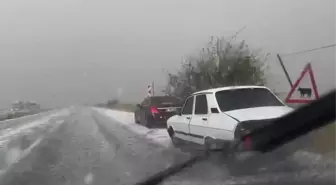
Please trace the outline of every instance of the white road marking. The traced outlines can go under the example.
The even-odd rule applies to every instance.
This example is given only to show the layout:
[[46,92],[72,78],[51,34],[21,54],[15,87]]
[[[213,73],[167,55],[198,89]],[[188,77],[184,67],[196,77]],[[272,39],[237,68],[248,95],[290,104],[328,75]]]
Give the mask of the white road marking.
[[22,133],[22,132],[35,127],[40,126],[47,123],[49,119],[47,118],[43,118],[43,119],[36,121],[31,122],[23,125],[17,128],[9,129],[4,130],[6,131],[1,131],[0,134],[0,140],[3,140],[5,138]]
[[[51,119],[55,117],[61,116],[65,116],[71,113],[67,110],[63,110],[63,111],[58,112],[51,115],[45,116],[39,119],[25,124],[21,124],[20,126],[12,128],[8,128],[4,130],[0,131],[0,142],[5,139],[14,135],[20,134],[25,131],[29,130],[42,125],[48,124]],[[60,124],[65,121],[63,120],[59,120],[59,123],[57,122],[59,124]]]
[[84,179],[85,184],[92,184],[94,180],[94,176],[91,172],[87,174]]
[[34,148],[40,144],[40,143],[44,138],[45,137],[41,137],[39,138],[29,147],[25,150],[21,151],[21,153],[19,157],[14,161],[11,162],[13,163],[9,163],[12,165],[18,162],[22,159],[26,157],[32,150]]
[[11,145],[7,145],[14,139],[21,139],[16,136],[20,136],[23,134],[35,134],[35,132],[39,132],[40,131],[32,128],[43,126],[45,126],[51,123],[53,123],[51,128],[48,128],[48,132],[51,133],[53,132],[61,126],[64,122],[64,120],[59,120],[54,122],[54,123],[50,121],[50,117],[46,117],[41,119],[21,126],[21,127],[13,129],[14,130],[9,130],[9,133],[5,133],[2,135],[0,135],[0,147],[5,147],[0,156],[1,157],[3,157],[4,162],[3,166],[0,166],[0,176],[2,175],[11,169],[13,165],[17,163],[21,160],[23,159],[30,154],[35,147],[38,146],[45,136],[43,133],[37,133],[36,137],[37,137],[35,141],[27,148],[25,150],[21,150],[19,146],[15,145],[15,147],[8,147]]
[[40,143],[43,139],[43,137],[40,137],[42,138],[38,138],[30,147],[29,146],[26,150],[22,151],[18,148],[13,148],[9,149],[7,153],[5,154],[6,156],[7,167],[4,168],[0,170],[1,171],[0,176],[4,174],[12,168],[14,164],[18,163],[18,162],[26,157],[32,150],[34,148],[38,145],[40,144]]
[[14,147],[16,148],[12,148],[8,149],[7,154],[6,152],[5,160],[7,164],[12,164],[16,162],[19,158],[22,152],[19,147]]

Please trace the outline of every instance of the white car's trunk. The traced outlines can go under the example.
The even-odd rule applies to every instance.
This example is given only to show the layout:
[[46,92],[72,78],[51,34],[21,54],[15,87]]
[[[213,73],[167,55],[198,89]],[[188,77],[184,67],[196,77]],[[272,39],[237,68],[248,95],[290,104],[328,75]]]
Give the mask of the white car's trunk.
[[226,114],[240,121],[255,120],[271,119],[275,118],[280,117],[292,111],[293,109],[289,107],[285,106],[270,106],[266,107],[259,107],[243,109],[234,110],[225,112],[225,114]]

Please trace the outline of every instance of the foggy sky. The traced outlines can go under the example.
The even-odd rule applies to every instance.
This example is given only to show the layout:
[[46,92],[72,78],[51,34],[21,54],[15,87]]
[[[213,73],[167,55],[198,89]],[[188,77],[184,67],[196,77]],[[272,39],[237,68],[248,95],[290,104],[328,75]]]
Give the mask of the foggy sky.
[[[65,106],[76,104],[103,102],[116,96],[118,89],[123,88],[122,100],[130,102],[139,101],[146,95],[146,86],[153,80],[158,90],[164,86],[165,76],[161,69],[176,70],[181,60],[181,56],[190,54],[200,49],[210,36],[230,36],[243,27],[247,28],[239,35],[238,40],[245,40],[251,48],[260,48],[265,52],[271,52],[269,60],[272,75],[270,79],[279,91],[288,92],[288,85],[275,57],[275,53],[289,53],[336,43],[335,42],[335,0],[167,0],[0,0],[0,82],[1,86],[0,107],[5,107],[15,100],[34,100],[45,106]],[[301,70],[308,61],[312,62],[319,87],[323,90],[335,87],[335,47],[299,56],[283,57],[293,79],[297,78]]]

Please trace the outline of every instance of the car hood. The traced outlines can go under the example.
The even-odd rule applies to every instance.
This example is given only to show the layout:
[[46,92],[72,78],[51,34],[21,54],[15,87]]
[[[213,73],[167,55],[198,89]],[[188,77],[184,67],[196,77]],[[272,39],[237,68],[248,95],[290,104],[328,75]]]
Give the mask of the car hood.
[[292,111],[294,109],[287,106],[270,106],[266,107],[257,107],[253,108],[241,109],[224,112],[226,114],[240,121],[254,120],[271,119],[275,118],[280,117]]

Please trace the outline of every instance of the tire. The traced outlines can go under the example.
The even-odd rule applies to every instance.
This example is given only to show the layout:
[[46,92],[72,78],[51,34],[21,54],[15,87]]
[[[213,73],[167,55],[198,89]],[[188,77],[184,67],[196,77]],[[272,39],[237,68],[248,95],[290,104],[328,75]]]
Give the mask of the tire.
[[147,116],[146,115],[144,122],[144,126],[146,126],[148,128],[152,128],[153,127],[153,123],[151,119]]
[[216,144],[213,145],[214,142],[212,142],[213,140],[214,139],[210,137],[206,137],[204,140],[204,149],[206,152],[215,151],[213,150],[218,151],[227,151],[229,145],[225,144],[224,145],[224,140],[223,143],[215,142]]
[[146,120],[145,119],[145,115],[142,114],[138,117],[140,118],[139,121],[139,125],[141,125],[145,126]]
[[174,130],[171,128],[173,127],[169,127],[169,129],[167,129],[168,134],[172,142],[172,144],[175,148],[179,148],[181,145],[181,141],[177,138],[176,138]]
[[138,120],[136,114],[134,114],[134,117],[135,123],[139,124],[140,122],[140,120]]
[[211,138],[205,138],[204,141],[204,150],[205,154],[209,155],[211,152],[211,143],[210,145]]

